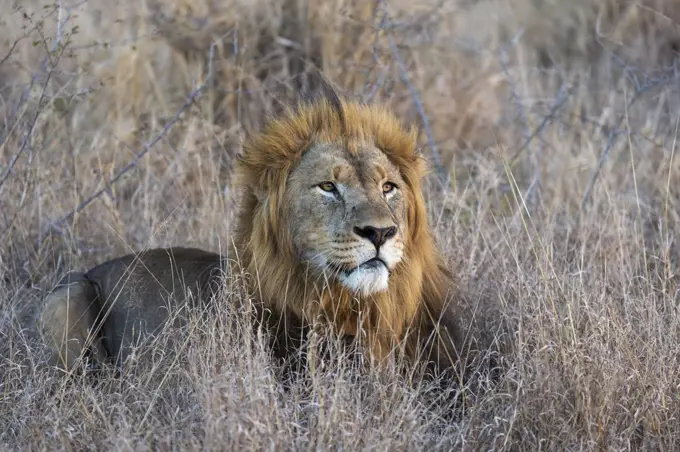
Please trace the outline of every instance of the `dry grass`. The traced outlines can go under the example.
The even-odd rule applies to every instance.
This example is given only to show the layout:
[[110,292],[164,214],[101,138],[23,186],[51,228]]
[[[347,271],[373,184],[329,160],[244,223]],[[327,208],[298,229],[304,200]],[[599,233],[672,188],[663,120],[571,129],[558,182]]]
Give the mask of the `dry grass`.
[[[56,2],[0,0],[0,366],[0,441],[8,449],[162,449],[346,449],[401,450],[474,449],[551,450],[614,449],[673,450],[680,441],[680,328],[677,239],[680,233],[680,159],[674,155],[679,121],[678,64],[680,9],[669,1],[574,0],[388,1],[376,13],[367,1],[232,0],[64,1]],[[429,120],[422,139],[424,153],[439,158],[449,177],[444,185],[433,173],[427,193],[432,221],[465,295],[462,316],[485,349],[498,354],[496,370],[481,366],[463,391],[466,413],[452,419],[447,394],[427,383],[358,373],[343,363],[320,369],[284,392],[275,378],[259,340],[242,332],[245,320],[223,303],[216,321],[191,325],[179,360],[163,359],[163,347],[141,349],[139,361],[118,376],[106,369],[96,384],[86,378],[68,382],[41,367],[41,350],[30,329],[30,317],[44,293],[68,267],[81,269],[130,250],[178,243],[218,250],[229,238],[234,212],[229,170],[242,136],[290,94],[284,88],[301,68],[299,56],[308,58],[349,94],[388,103],[407,121]],[[192,92],[205,82],[206,87],[176,122],[172,119]],[[86,207],[79,204],[101,191]]]

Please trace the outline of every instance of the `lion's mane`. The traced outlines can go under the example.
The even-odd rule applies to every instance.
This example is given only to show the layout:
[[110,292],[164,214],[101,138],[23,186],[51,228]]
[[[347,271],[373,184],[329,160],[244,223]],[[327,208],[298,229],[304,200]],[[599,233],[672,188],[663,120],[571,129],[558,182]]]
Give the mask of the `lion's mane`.
[[[420,351],[430,353],[429,358],[437,362],[453,359],[456,330],[451,311],[444,306],[454,286],[452,275],[437,249],[428,224],[426,208],[420,183],[427,170],[425,162],[416,149],[417,129],[405,129],[387,108],[340,99],[321,98],[289,109],[269,122],[259,133],[247,137],[236,170],[238,185],[242,191],[235,238],[241,266],[257,285],[256,296],[265,307],[287,316],[292,315],[305,322],[312,322],[321,319],[337,331],[356,336],[361,331],[368,340],[369,348],[376,358],[383,359],[394,345],[404,344],[406,352],[413,357]],[[306,150],[315,143],[342,143],[352,153],[360,152],[361,144],[369,143],[383,151],[398,168],[406,184],[408,235],[405,239],[405,257],[391,276],[388,290],[357,302],[355,296],[339,285],[310,285],[305,267],[294,252],[289,226],[296,218],[287,218],[285,206],[288,176]]]

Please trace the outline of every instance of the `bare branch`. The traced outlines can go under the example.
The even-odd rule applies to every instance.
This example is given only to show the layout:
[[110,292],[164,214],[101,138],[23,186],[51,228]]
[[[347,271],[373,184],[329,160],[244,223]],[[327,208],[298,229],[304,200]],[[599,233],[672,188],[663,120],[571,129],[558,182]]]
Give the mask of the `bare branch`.
[[[22,37],[15,40],[7,54],[0,61],[0,66],[10,58],[19,42],[28,37],[32,32],[37,32],[41,35],[43,43],[45,46],[46,55],[41,64],[41,70],[33,74],[31,78],[8,117],[5,128],[0,135],[0,146],[3,145],[7,137],[15,127],[16,123],[16,119],[19,113],[28,100],[29,95],[36,83],[39,77],[45,74],[45,80],[42,86],[42,89],[37,108],[37,112],[33,119],[29,122],[29,134],[32,132],[42,109],[46,89],[59,61],[65,52],[66,46],[62,47],[56,59],[52,61],[51,54],[57,51],[63,40],[63,29],[71,18],[71,9],[88,1],[84,0],[72,7],[65,8],[67,16],[62,19],[64,9],[60,0],[57,8],[52,8],[45,17],[49,17],[56,11],[58,15],[57,22],[57,38],[54,43],[51,52],[47,47],[47,42],[38,25],[34,25],[32,29],[24,34]],[[25,150],[27,142],[25,137],[19,151],[12,160],[6,172],[0,180],[0,188],[12,172],[18,160]]]
[[29,144],[38,119],[43,111],[43,104],[46,94],[46,90],[53,73],[54,69],[51,69],[48,73],[42,88],[35,114],[29,123],[28,129],[22,141],[21,147],[11,161],[8,167],[3,175],[0,179],[0,193],[4,184],[14,169],[20,157],[22,156]]
[[[12,173],[18,161],[25,151],[31,141],[32,135],[38,120],[43,111],[44,103],[48,86],[56,68],[56,66],[66,50],[67,46],[62,46],[57,56],[53,62],[47,55],[43,68],[50,62],[52,62],[44,80],[36,108],[36,112],[28,124],[28,129],[24,136],[20,149],[13,158],[4,174],[0,179],[0,192],[6,181]],[[38,74],[33,76],[28,88],[22,94],[22,99],[24,99],[24,94],[27,95],[34,84]],[[58,50],[58,43],[55,43],[54,50]],[[70,13],[65,20],[69,20]],[[2,145],[3,141],[0,141],[0,145]]]
[[620,134],[620,131],[611,131],[609,135],[606,146],[590,179],[588,186],[587,186],[580,204],[579,210],[582,211],[584,210],[586,202],[589,200],[590,194],[609,155],[616,141],[617,136]]
[[15,40],[10,47],[10,48],[6,54],[1,60],[0,58],[0,65],[2,65],[7,61],[8,61],[11,56],[19,43],[21,40],[25,39],[26,35],[24,35],[24,36]]
[[[579,212],[577,215],[576,221],[578,222],[581,212],[584,210],[594,186],[608,157],[618,138],[624,132],[621,128],[626,116],[621,114],[616,126],[609,134],[608,139],[602,154],[595,169],[592,174],[590,180],[580,204]],[[671,77],[664,77],[642,84],[639,82],[637,77],[631,78],[628,79],[634,82],[636,90],[634,94],[626,104],[627,111],[644,93],[669,81]]]
[[515,152],[515,153],[507,164],[512,165],[523,151],[527,149],[535,138],[540,135],[548,124],[555,118],[557,113],[567,101],[572,91],[571,89],[567,90],[563,84],[558,94],[553,105],[536,129],[528,136],[522,144]]
[[[407,87],[415,104],[418,113],[423,124],[430,148],[432,153],[435,166],[439,174],[441,182],[446,186],[448,183],[448,178],[445,170],[442,165],[441,161],[430,125],[429,120],[424,110],[422,102],[416,89],[408,76],[406,66],[398,51],[396,44],[388,27],[384,27],[392,53],[399,69],[402,80]],[[385,20],[389,20],[388,14],[383,4],[383,12]]]
[[208,69],[208,73],[202,84],[194,90],[183,104],[164,127],[161,132],[140,150],[131,161],[118,171],[112,179],[102,188],[92,194],[84,200],[73,210],[59,219],[51,223],[50,229],[59,229],[67,222],[107,191],[127,173],[132,169],[137,166],[137,162],[147,154],[157,143],[161,141],[180,119],[182,115],[204,91],[211,81],[213,76],[213,63],[216,44],[214,42],[210,48]]

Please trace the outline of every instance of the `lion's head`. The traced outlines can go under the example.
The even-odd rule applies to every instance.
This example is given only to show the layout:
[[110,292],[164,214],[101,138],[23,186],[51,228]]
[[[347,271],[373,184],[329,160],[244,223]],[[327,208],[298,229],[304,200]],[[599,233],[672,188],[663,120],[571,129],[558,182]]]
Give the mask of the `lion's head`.
[[367,337],[370,349],[378,359],[384,357],[392,346],[401,342],[407,329],[433,323],[433,316],[440,315],[451,281],[431,237],[420,182],[426,171],[425,163],[416,148],[417,129],[405,129],[387,108],[340,99],[324,84],[323,94],[272,119],[261,132],[247,138],[237,168],[242,194],[237,243],[241,261],[257,286],[254,291],[265,305],[281,312],[292,313],[309,323],[321,319],[341,333]]
[[397,167],[372,143],[357,143],[353,151],[349,151],[340,143],[314,143],[301,158],[297,166],[290,174],[284,202],[288,207],[288,218],[295,219],[289,223],[292,243],[297,256],[308,266],[311,274],[324,275],[331,281],[336,282],[357,296],[366,297],[388,289],[390,275],[403,261],[404,239],[408,232],[406,217],[406,194],[408,189]]

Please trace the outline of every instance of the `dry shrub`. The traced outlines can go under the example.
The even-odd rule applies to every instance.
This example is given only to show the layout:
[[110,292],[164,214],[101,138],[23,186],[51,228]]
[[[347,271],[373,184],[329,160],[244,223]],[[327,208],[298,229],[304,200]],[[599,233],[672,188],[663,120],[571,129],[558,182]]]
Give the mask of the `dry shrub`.
[[[12,449],[316,448],[444,450],[465,445],[481,449],[670,449],[680,441],[678,275],[679,190],[680,164],[675,153],[678,126],[677,33],[680,11],[673,1],[578,0],[569,2],[518,0],[393,2],[272,0],[239,1],[173,0],[57,3],[0,1],[0,35],[9,53],[0,48],[0,313],[0,440]],[[236,282],[212,322],[195,321],[188,331],[169,331],[119,375],[111,368],[94,377],[68,381],[40,367],[43,354],[29,323],[42,295],[68,267],[81,269],[127,251],[176,244],[224,249],[232,227],[235,197],[229,174],[242,137],[293,96],[297,76],[309,65],[319,66],[345,94],[387,103],[406,121],[424,124],[421,140],[426,157],[433,159],[433,143],[444,168],[428,177],[427,205],[440,242],[458,276],[463,295],[461,316],[484,357],[461,391],[390,375],[363,375],[344,360],[317,369],[307,378],[283,386],[258,337],[248,334],[247,318],[229,309],[246,296]],[[165,339],[181,337],[180,359],[174,360]],[[174,120],[188,96],[208,80],[199,97]],[[104,189],[91,203],[71,217],[80,203]]]
[[566,2],[555,0],[541,0],[533,2],[507,2],[501,16],[505,12],[502,29],[502,39],[507,39],[519,33],[523,35],[522,40],[528,44],[529,58],[546,68],[555,65],[569,67],[599,58],[610,52],[617,52],[639,65],[667,65],[672,63],[680,48],[680,8],[676,3],[662,0],[606,0],[598,2],[587,0],[577,0]]

